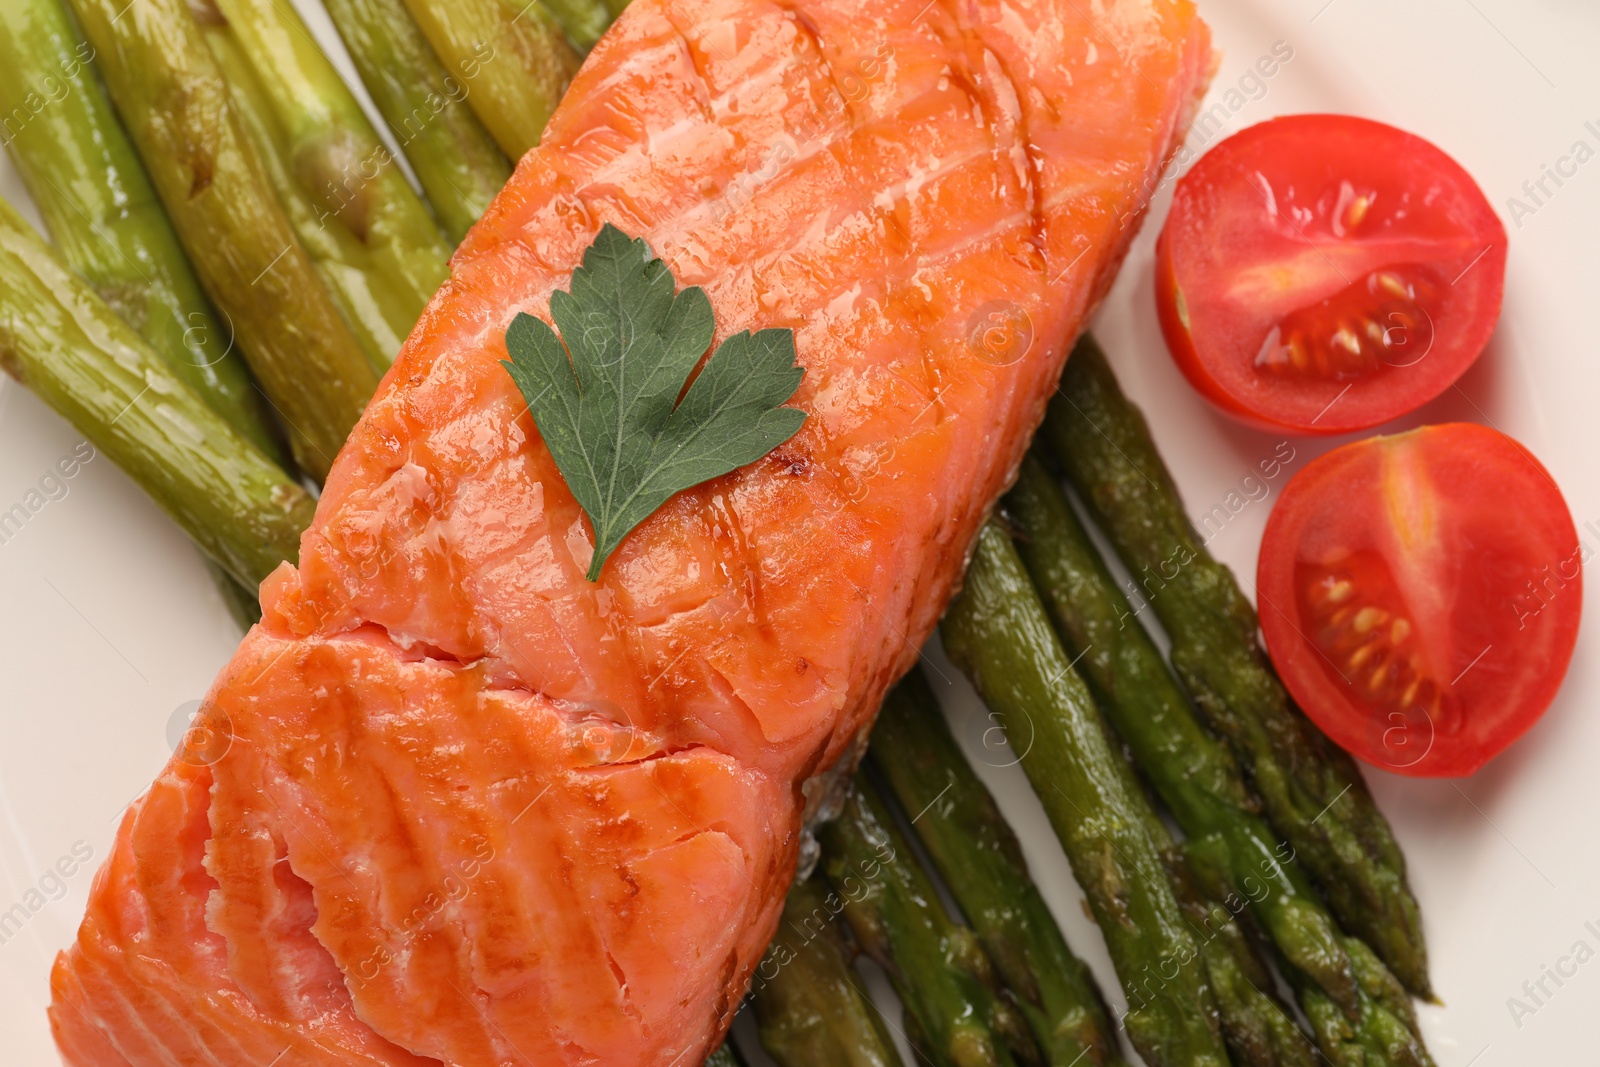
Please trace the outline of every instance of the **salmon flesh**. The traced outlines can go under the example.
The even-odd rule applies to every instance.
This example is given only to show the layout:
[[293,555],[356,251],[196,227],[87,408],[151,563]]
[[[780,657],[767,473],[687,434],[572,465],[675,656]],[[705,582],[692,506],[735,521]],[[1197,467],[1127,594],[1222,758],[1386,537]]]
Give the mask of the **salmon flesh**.
[[[778,919],[811,813],[857,757],[885,689],[912,664],[956,586],[978,527],[1013,476],[1073,341],[1112,277],[1212,68],[1208,34],[1188,0],[635,0],[588,58],[544,136],[457,253],[453,267],[334,466],[296,568],[285,564],[262,586],[263,615],[206,697],[207,744],[183,747],[124,817],[75,944],[55,964],[51,1022],[69,1065],[695,1065],[722,1036]],[[683,284],[706,287],[721,336],[744,329],[792,327],[804,379],[792,402],[809,415],[798,435],[758,462],[676,496],[628,537],[590,584],[591,532],[504,368],[506,327],[519,311],[543,316],[605,221],[647,241]]]

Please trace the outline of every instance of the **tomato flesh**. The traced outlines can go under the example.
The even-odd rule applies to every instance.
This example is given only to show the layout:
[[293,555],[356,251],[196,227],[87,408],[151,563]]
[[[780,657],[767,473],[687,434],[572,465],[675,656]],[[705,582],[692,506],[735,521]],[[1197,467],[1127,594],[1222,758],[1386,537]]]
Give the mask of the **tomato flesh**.
[[1373,426],[1411,411],[1449,387],[1481,353],[1494,329],[1501,305],[1507,242],[1504,227],[1470,176],[1443,152],[1422,139],[1383,124],[1346,116],[1306,115],[1276,119],[1239,132],[1206,154],[1178,183],[1174,203],[1157,245],[1157,307],[1169,350],[1192,384],[1222,410],[1252,425],[1310,433],[1341,433]]
[[1372,551],[1358,551],[1336,563],[1296,564],[1299,617],[1309,623],[1309,636],[1349,691],[1350,698],[1361,705],[1377,728],[1375,740],[1382,763],[1392,767],[1409,765],[1419,748],[1439,731],[1451,737],[1459,733],[1460,708],[1419,635],[1387,565]]
[[1450,424],[1349,444],[1312,462],[1291,480],[1268,522],[1258,567],[1261,626],[1272,661],[1295,700],[1336,743],[1376,766],[1416,776],[1470,775],[1535,723],[1553,700],[1575,645],[1581,607],[1581,565],[1586,557],[1559,489],[1529,452],[1497,431],[1470,424]]
[[1313,306],[1292,311],[1271,327],[1254,364],[1266,374],[1337,381],[1356,380],[1383,373],[1386,369],[1410,366],[1425,357],[1433,342],[1433,320],[1427,306],[1436,305],[1439,288],[1436,274],[1424,265],[1408,264],[1378,269]]

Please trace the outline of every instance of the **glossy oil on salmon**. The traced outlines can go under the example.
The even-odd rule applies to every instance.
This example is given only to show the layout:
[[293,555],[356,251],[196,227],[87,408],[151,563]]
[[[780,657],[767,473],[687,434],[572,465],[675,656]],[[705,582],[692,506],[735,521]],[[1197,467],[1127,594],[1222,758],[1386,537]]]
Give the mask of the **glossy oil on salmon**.
[[[952,592],[979,524],[1014,473],[1072,341],[1110,281],[1211,67],[1207,33],[1185,0],[636,0],[589,57],[545,134],[456,255],[452,269],[334,466],[296,569],[285,565],[262,587],[264,613],[206,699],[211,744],[182,749],[125,817],[76,941],[54,969],[53,1027],[72,1065],[538,1064],[694,1065],[721,1036],[776,923],[809,815],[833,770],[856,759],[885,688],[912,663]],[[544,316],[603,222],[645,239],[684,285],[704,285],[725,328],[792,327],[805,378],[792,402],[809,415],[799,434],[762,460],[673,498],[626,539],[590,584],[591,534],[503,367],[505,327],[520,310]]]

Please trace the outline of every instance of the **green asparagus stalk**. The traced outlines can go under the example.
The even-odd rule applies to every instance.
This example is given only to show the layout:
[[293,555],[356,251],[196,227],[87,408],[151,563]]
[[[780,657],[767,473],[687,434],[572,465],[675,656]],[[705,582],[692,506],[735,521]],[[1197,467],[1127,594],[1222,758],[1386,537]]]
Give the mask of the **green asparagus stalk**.
[[[1273,982],[1266,965],[1228,907],[1239,908],[1238,898],[1222,882],[1204,890],[1196,876],[1188,853],[1157,814],[1135,767],[1134,754],[1111,733],[1104,717],[1099,723],[1113,750],[1123,757],[1115,762],[1127,794],[1146,801],[1136,806],[1155,844],[1180,909],[1192,932],[1217,1010],[1222,1033],[1234,1067],[1311,1067],[1317,1053],[1271,991]],[[1164,970],[1152,976],[1164,980]]]
[[458,244],[511,176],[510,163],[465,101],[471,87],[446,71],[401,0],[324,0],[326,7],[378,109],[410,163],[450,242]]
[[1128,787],[1089,693],[1075,672],[1004,529],[992,521],[981,530],[962,592],[947,613],[940,629],[947,652],[974,682],[992,712],[1006,726],[1011,743],[1064,848],[1105,939],[1131,1009],[1123,1021],[1135,1047],[1151,1067],[1221,1065],[1228,1062],[1204,968],[1191,965],[1199,951],[1181,913],[1150,830],[1147,799]]
[[467,102],[507,156],[515,163],[539,141],[547,122],[580,61],[551,12],[538,0],[403,0],[416,22],[448,70],[467,87]]
[[1133,754],[1109,732],[1109,724],[1102,720],[1110,745],[1123,756],[1116,762],[1126,791],[1147,801],[1138,807],[1156,846],[1180,909],[1188,924],[1218,1012],[1219,1024],[1234,1067],[1311,1067],[1317,1053],[1274,994],[1270,992],[1272,980],[1266,965],[1223,900],[1239,908],[1224,882],[1208,891],[1201,887],[1189,855],[1158,816],[1135,769]]
[[1113,544],[1172,640],[1172,667],[1211,727],[1228,741],[1263,802],[1268,820],[1312,874],[1344,928],[1367,942],[1407,987],[1423,996],[1431,996],[1419,910],[1406,882],[1404,858],[1355,765],[1293,706],[1256,642],[1256,615],[1229,570],[1212,558],[1192,526],[1140,413],[1122,395],[1100,349],[1086,336],[1070,358],[1043,433],[1068,476]]
[[71,0],[117,108],[199,278],[288,431],[295,459],[313,478],[322,479],[376,387],[377,376],[327,292],[293,230],[230,103],[230,91],[185,0],[140,0],[132,11],[125,0]]
[[[160,203],[92,68],[92,52],[59,0],[15,0],[0,6],[0,110],[9,116],[28,115],[27,121],[7,124],[5,144],[62,258],[79,273],[219,415],[270,457],[287,462],[241,355],[231,351],[231,337],[217,322]],[[42,104],[30,115],[29,97]]]
[[883,1024],[881,1012],[867,999],[850,967],[853,954],[836,920],[844,905],[844,899],[815,876],[791,888],[777,934],[757,970],[752,985],[752,999],[763,1047],[781,1067],[901,1067],[901,1060]]
[[256,147],[297,232],[378,371],[385,371],[431,297],[448,275],[449,249],[429,212],[400,170],[396,159],[367,121],[364,111],[289,5],[268,0],[195,0],[208,41],[233,89],[238,110],[254,134]]
[[282,561],[296,559],[300,533],[309,523],[315,506],[307,493],[179,379],[162,358],[80,278],[61,263],[10,205],[0,201],[0,366],[31,389],[147,491],[207,553],[245,585],[254,588]]
[[1416,1035],[1416,1023],[1412,1013],[1409,994],[1366,944],[1352,937],[1346,941],[1364,998],[1381,1008],[1352,1021],[1318,990],[1302,986],[1296,992],[1327,1061],[1338,1067],[1371,1067],[1388,1063],[1405,1067],[1433,1067],[1433,1062]]
[[1062,641],[1115,730],[1191,841],[1212,842],[1224,858],[1228,890],[1237,899],[1254,901],[1255,914],[1290,964],[1305,972],[1344,1010],[1354,1011],[1357,987],[1333,917],[1327,914],[1293,852],[1267,827],[1228,750],[1206,730],[1171,676],[1162,657],[1101,562],[1087,534],[1049,473],[1030,455],[1004,505],[1016,525],[1016,545]]
[[[1203,968],[1217,1012],[1221,1030],[1233,1067],[1310,1067],[1316,1053],[1277,999],[1269,992],[1271,980],[1267,967],[1231,913],[1217,902],[1227,895],[1210,896],[1195,878],[1184,846],[1179,844],[1156,811],[1135,768],[1132,753],[1115,739],[1103,717],[1098,723],[1113,751],[1122,757],[1113,761],[1125,793],[1144,801],[1134,806],[1156,848],[1180,910],[1195,940],[1198,962],[1188,965]],[[1147,981],[1164,982],[1167,978],[1164,968],[1145,972]]]
[[[175,374],[232,426],[281,466],[288,462],[261,397],[226,331],[221,330],[155,193],[92,68],[92,52],[59,0],[18,0],[0,7],[0,110],[9,116],[28,115],[28,120],[8,128],[7,148],[62,257],[119,315],[132,325]],[[208,568],[231,615],[246,629],[260,618],[256,595],[208,557]],[[35,115],[29,102],[41,103]]]
[[914,669],[886,698],[871,738],[870,758],[903,808],[915,816],[912,825],[935,867],[978,936],[1002,981],[1013,992],[1051,1066],[1120,1064],[1115,1039],[1100,992],[1086,964],[1072,953],[1028,870],[1018,842],[995,801],[961,753],[922,673]]
[[1147,798],[1141,808],[1181,911],[1193,936],[1217,1012],[1233,1067],[1310,1067],[1318,1054],[1272,992],[1272,979],[1263,960],[1229,907],[1241,907],[1224,883],[1215,883],[1209,892],[1198,883],[1190,856],[1159,817],[1134,766],[1133,753],[1109,733],[1111,748],[1123,754],[1118,764],[1127,793]]
[[[1179,905],[1198,941],[1234,1067],[1315,1067],[1316,1051],[1272,991],[1274,979],[1237,920],[1225,905],[1201,891],[1192,874],[1188,859],[1182,847],[1172,842],[1162,851]],[[1164,825],[1158,828],[1163,837],[1169,835]]]
[[858,772],[854,790],[839,818],[819,828],[823,872],[843,902],[842,914],[860,947],[886,970],[905,1007],[914,1045],[935,1063],[952,1067],[995,1067],[1040,1062],[1026,1023],[997,991],[991,965],[973,932],[950,918],[871,783]]
[[[1235,912],[1246,907],[1291,969],[1297,986],[1314,991],[1368,1033],[1391,1032],[1396,1021],[1410,1027],[1414,1046],[1422,1047],[1408,1010],[1397,1020],[1360,990],[1345,938],[1292,851],[1266,825],[1229,752],[1201,723],[1124,594],[1116,585],[1059,486],[1036,458],[1029,456],[1005,505],[1016,526],[1018,548],[1062,639],[1116,731],[1190,839],[1189,856],[1211,873],[1217,899],[1236,903]],[[1338,1044],[1340,1031],[1324,1029],[1317,1035],[1325,1043]]]
[[242,127],[248,132],[263,168],[296,235],[330,295],[374,370],[380,374],[388,367],[415,320],[415,306],[385,280],[368,248],[335,216],[328,216],[294,177],[283,134],[261,82],[233,34],[221,20],[202,20],[206,40],[228,81],[232,94],[232,108]]
[[[565,34],[569,43],[579,52],[587,53],[608,27],[613,17],[604,0],[545,0],[548,9]],[[521,10],[513,2],[514,9]]]

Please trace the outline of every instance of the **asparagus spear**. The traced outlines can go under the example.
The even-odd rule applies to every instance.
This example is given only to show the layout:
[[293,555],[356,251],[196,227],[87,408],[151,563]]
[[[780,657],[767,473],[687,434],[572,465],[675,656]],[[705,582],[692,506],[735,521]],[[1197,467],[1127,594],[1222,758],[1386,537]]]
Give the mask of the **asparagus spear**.
[[578,65],[579,58],[549,10],[538,0],[403,0],[420,28],[446,67],[467,87],[466,100],[507,156],[515,163],[539,141],[547,122]]
[[62,265],[14,209],[0,200],[0,366],[30,388],[143,487],[202,547],[237,579],[253,588],[282,561],[296,559],[300,532],[309,524],[315,506],[307,493],[182,382],[168,366],[83,280]]
[[1134,754],[1112,734],[1103,716],[1099,722],[1113,750],[1123,757],[1115,762],[1127,794],[1145,800],[1137,807],[1156,846],[1181,911],[1193,936],[1217,1009],[1222,1032],[1234,1067],[1312,1067],[1316,1052],[1272,992],[1273,979],[1234,915],[1244,900],[1223,881],[1214,880],[1209,888],[1202,888],[1186,847],[1175,841],[1170,830],[1158,816],[1135,769]]
[[886,969],[914,1027],[914,1044],[938,1064],[954,1067],[996,1067],[1039,1062],[1027,1025],[997,993],[990,964],[973,932],[951,920],[870,782],[858,772],[854,790],[838,819],[819,828],[823,872],[843,902],[842,914],[862,949]]
[[1014,749],[1061,841],[1103,934],[1132,1009],[1124,1019],[1130,1039],[1150,1067],[1220,1065],[1228,1062],[1204,968],[1192,965],[1199,950],[1182,916],[1150,830],[1148,802],[1137,790],[1130,791],[1084,683],[1074,672],[1007,534],[993,521],[981,530],[963,590],[940,625],[946,651],[972,678],[994,714],[1006,725]]
[[302,242],[322,269],[323,276],[380,372],[386,369],[434,292],[448,276],[449,249],[429,213],[366,118],[365,113],[290,6],[272,0],[193,0],[210,44],[234,90],[236,103],[254,132],[256,145]]
[[8,124],[6,144],[62,258],[87,281],[217,413],[274,460],[286,462],[265,407],[239,354],[230,351],[231,338],[216,320],[141,165],[93,71],[92,53],[59,0],[18,0],[0,6],[0,112],[26,115],[30,95],[49,103],[20,125]]
[[1349,938],[1347,944],[1363,994],[1382,1009],[1353,1022],[1315,989],[1298,990],[1299,999],[1329,1061],[1339,1067],[1371,1067],[1382,1064],[1393,1064],[1405,1067],[1433,1067],[1433,1062],[1417,1037],[1408,994],[1367,945],[1355,938]]
[[[1218,903],[1228,897],[1225,890],[1213,897],[1203,890],[1194,876],[1188,856],[1156,812],[1134,766],[1133,754],[1111,734],[1103,717],[1098,722],[1112,750],[1122,758],[1112,761],[1126,795],[1142,800],[1135,808],[1156,848],[1180,910],[1195,940],[1199,966],[1204,970],[1233,1067],[1311,1067],[1316,1053],[1274,995],[1268,992],[1272,982],[1268,969],[1230,911]],[[1165,981],[1165,970],[1145,969],[1145,982]]]
[[779,929],[754,977],[751,992],[763,1046],[780,1067],[901,1067],[901,1060],[883,1026],[881,1012],[867,1000],[850,968],[852,953],[836,920],[845,902],[816,876],[794,886],[788,895]]
[[446,71],[400,0],[325,0],[326,8],[351,55],[362,80],[416,174],[450,242],[459,243],[512,174],[510,164],[466,102],[469,87]]
[[1258,814],[1259,805],[1247,789],[1230,754],[1201,724],[1126,600],[1106,570],[1060,489],[1036,458],[1028,456],[1004,505],[1016,524],[1017,547],[1063,642],[1116,731],[1190,840],[1212,842],[1223,858],[1227,888],[1237,899],[1254,901],[1255,914],[1289,963],[1311,976],[1333,1001],[1348,1011],[1354,1010],[1357,987],[1333,918],[1326,913],[1292,851],[1282,847]]
[[[1422,1048],[1408,1009],[1396,1020],[1361,991],[1344,938],[1292,851],[1269,830],[1228,751],[1203,727],[1123,593],[1115,584],[1058,485],[1035,457],[1026,459],[1005,507],[1017,526],[1017,545],[1068,653],[1073,655],[1110,721],[1190,839],[1190,851],[1212,875],[1216,898],[1246,904],[1290,969],[1296,986],[1314,991],[1368,1033],[1391,1032],[1396,1021],[1410,1029],[1412,1043]],[[1318,1031],[1324,1044],[1340,1043],[1339,1029]]]
[[1123,397],[1098,346],[1085,336],[1068,362],[1043,433],[1069,477],[1129,568],[1171,638],[1173,668],[1213,729],[1226,738],[1262,799],[1269,822],[1311,872],[1343,927],[1366,941],[1411,990],[1431,996],[1419,910],[1406,882],[1404,858],[1352,760],[1323,736],[1290,701],[1256,643],[1256,616],[1229,570],[1211,557],[1189,520],[1140,413]]
[[[28,114],[30,99],[48,101],[30,120],[9,129],[8,149],[62,257],[138,332],[176,375],[230,424],[280,466],[288,463],[265,406],[227,332],[220,328],[145,173],[90,65],[92,53],[59,0],[20,0],[0,7],[0,110],[9,115]],[[245,630],[260,618],[256,595],[208,557],[207,566],[230,612]]]
[[564,32],[570,44],[579,51],[585,53],[590,50],[607,28],[614,17],[608,9],[605,0],[546,0],[548,9]]
[[219,19],[202,21],[207,43],[229,82],[233,111],[250,138],[263,168],[296,235],[346,323],[375,371],[380,373],[388,367],[421,310],[398,288],[388,284],[369,249],[338,217],[326,214],[293,175],[286,139],[261,82],[233,34]]
[[1232,913],[1223,904],[1201,891],[1192,875],[1187,855],[1181,846],[1171,842],[1164,825],[1157,829],[1170,843],[1162,852],[1179,905],[1195,934],[1218,1007],[1225,1038],[1235,1067],[1315,1067],[1317,1053],[1272,991],[1274,979]]
[[132,11],[125,0],[71,0],[112,97],[206,291],[236,337],[252,371],[288,429],[292,451],[301,468],[322,479],[376,387],[377,376],[329,296],[292,229],[229,102],[229,89],[184,0],[140,0]]
[[[1316,1052],[1271,990],[1273,981],[1264,962],[1229,909],[1241,907],[1225,882],[1216,882],[1209,891],[1201,888],[1186,848],[1174,840],[1171,832],[1157,814],[1135,769],[1133,753],[1119,743],[1102,717],[1100,724],[1112,749],[1123,757],[1115,763],[1127,794],[1146,801],[1136,806],[1156,846],[1180,909],[1192,933],[1217,1010],[1222,1033],[1234,1067],[1312,1067]],[[1159,979],[1166,977],[1164,971],[1147,971],[1146,975]]]
[[1101,996],[1087,965],[1072,953],[1029,873],[1018,842],[992,796],[960,752],[923,674],[914,669],[886,698],[871,737],[870,758],[904,809],[915,814],[913,826],[938,872],[982,942],[1002,981],[1012,991],[1051,1065],[1120,1063],[1116,1043]]

